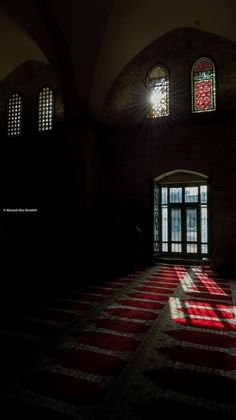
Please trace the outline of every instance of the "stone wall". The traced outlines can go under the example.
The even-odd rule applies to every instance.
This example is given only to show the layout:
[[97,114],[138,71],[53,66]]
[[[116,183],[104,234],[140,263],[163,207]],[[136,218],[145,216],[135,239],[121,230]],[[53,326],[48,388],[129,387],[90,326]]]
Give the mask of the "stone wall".
[[[192,170],[209,176],[210,206],[210,236],[209,241],[211,249],[219,248],[228,265],[232,265],[236,250],[236,137],[235,114],[236,90],[236,46],[233,42],[199,30],[184,28],[167,33],[140,52],[122,72],[110,92],[103,114],[104,123],[106,127],[104,137],[112,162],[111,174],[107,179],[107,195],[112,198],[110,212],[114,214],[119,213],[137,220],[144,232],[146,257],[150,257],[152,248],[152,180],[163,173],[178,169]],[[202,56],[210,58],[215,63],[216,71],[217,107],[216,111],[199,114],[191,114],[191,68],[195,61]],[[155,64],[163,64],[170,72],[170,116],[150,120],[146,118],[146,97],[145,82],[148,71]]]

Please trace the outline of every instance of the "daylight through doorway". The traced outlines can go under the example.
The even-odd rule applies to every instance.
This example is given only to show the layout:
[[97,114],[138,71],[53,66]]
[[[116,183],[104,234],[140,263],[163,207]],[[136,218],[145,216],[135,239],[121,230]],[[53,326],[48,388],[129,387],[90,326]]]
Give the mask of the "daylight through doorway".
[[199,185],[162,185],[154,182],[154,257],[165,256],[177,256],[183,258],[200,258],[208,253],[208,189],[206,184]]

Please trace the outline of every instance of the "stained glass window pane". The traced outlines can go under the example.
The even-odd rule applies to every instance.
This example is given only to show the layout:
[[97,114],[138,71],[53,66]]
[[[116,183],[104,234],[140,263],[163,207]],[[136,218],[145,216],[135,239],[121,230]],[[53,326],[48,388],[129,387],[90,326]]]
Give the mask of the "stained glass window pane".
[[167,207],[163,207],[162,210],[162,241],[168,241],[168,212]]
[[41,131],[48,131],[52,130],[53,126],[54,103],[54,94],[53,90],[49,87],[44,87],[40,92],[39,96],[38,111],[38,130]]
[[197,244],[187,244],[187,253],[197,253]]
[[181,225],[181,210],[179,209],[171,209],[171,240],[174,241],[181,241],[182,232]]
[[185,187],[185,202],[190,203],[198,202],[198,187]]
[[201,247],[201,251],[203,254],[207,254],[208,252],[208,245],[206,244],[202,244]]
[[201,203],[207,203],[207,187],[208,186],[204,185],[200,187],[200,191]]
[[178,243],[172,243],[171,246],[171,252],[182,252],[182,245]]
[[216,108],[216,92],[215,73],[215,69],[214,65],[210,59],[206,58],[200,58],[195,64],[192,69],[192,112],[199,112],[214,111]]
[[186,209],[186,227],[187,241],[190,242],[197,242],[197,210],[195,209]]
[[22,116],[22,99],[20,95],[16,93],[15,93],[10,96],[8,103],[7,116],[7,132],[8,136],[17,136],[21,134]]
[[203,206],[202,204],[201,209],[201,242],[203,242],[207,243],[207,237],[208,223],[207,210],[207,206]]
[[162,252],[168,252],[168,243],[162,243]]
[[162,204],[167,204],[168,191],[167,187],[162,187],[161,192],[162,190],[162,197],[161,195]]
[[149,103],[147,116],[149,118],[153,118],[165,116],[169,115],[169,76],[167,70],[162,66],[157,65],[149,73],[147,81],[148,101]]
[[172,187],[174,188],[170,188],[170,203],[181,203],[182,201],[182,188],[176,187]]

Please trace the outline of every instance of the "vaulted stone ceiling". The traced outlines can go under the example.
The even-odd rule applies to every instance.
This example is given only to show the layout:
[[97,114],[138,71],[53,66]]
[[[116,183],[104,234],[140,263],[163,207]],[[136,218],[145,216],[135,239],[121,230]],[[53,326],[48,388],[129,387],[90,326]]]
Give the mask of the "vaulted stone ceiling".
[[9,73],[24,62],[29,60],[33,60],[43,62],[48,62],[44,54],[37,44],[27,31],[26,32],[23,26],[19,24],[16,20],[0,10],[0,55],[1,59],[0,70],[0,80],[4,79]]
[[[17,65],[19,60],[33,59],[50,62],[57,72],[62,81],[64,90],[74,88],[82,102],[90,102],[97,110],[101,109],[109,89],[120,72],[132,58],[146,46],[163,34],[173,29],[184,27],[193,27],[214,33],[236,41],[236,0],[167,0],[163,1],[155,0],[93,0],[89,2],[85,0],[0,0],[0,9],[6,12],[17,21],[16,28],[12,27],[13,22],[10,18],[2,19],[0,48],[2,59],[0,77]],[[15,42],[15,57],[13,46]],[[28,40],[25,31],[29,34]]]

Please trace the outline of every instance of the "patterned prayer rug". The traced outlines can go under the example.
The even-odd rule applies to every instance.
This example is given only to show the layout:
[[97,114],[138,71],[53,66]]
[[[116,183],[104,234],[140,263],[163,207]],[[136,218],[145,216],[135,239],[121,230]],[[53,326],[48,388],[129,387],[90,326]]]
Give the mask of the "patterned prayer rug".
[[154,412],[157,417],[170,416],[178,416],[179,418],[230,419],[236,418],[236,328],[235,295],[236,285],[235,280],[228,280],[218,277],[212,271],[205,275],[197,268],[192,267],[188,269],[159,317],[152,326],[135,355],[104,403],[96,419],[122,419],[142,420],[153,417]]
[[[33,319],[46,319],[50,322],[65,326],[53,340],[46,341],[39,353],[35,352],[31,363],[9,386],[0,398],[0,415],[5,419],[21,415],[26,419],[76,419],[80,420],[99,419],[103,420],[126,419],[144,419],[151,417],[153,411],[181,414],[181,418],[187,416],[206,415],[210,418],[216,418],[220,415],[231,417],[235,412],[233,397],[235,361],[236,320],[230,282],[216,277],[203,275],[198,268],[169,265],[158,265],[137,274],[89,286],[81,292],[73,291],[64,296],[54,300],[54,304],[41,310],[35,311]],[[75,313],[77,318],[68,316]],[[32,332],[28,326],[28,333]]]

